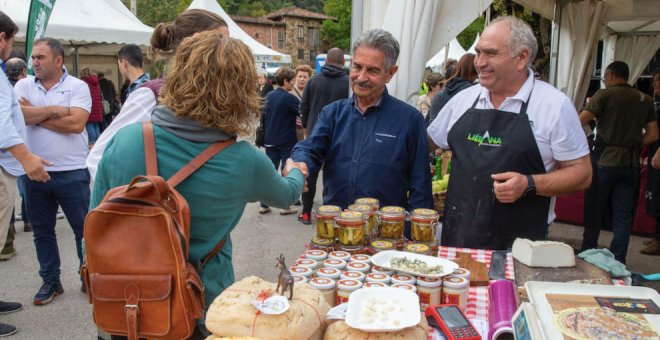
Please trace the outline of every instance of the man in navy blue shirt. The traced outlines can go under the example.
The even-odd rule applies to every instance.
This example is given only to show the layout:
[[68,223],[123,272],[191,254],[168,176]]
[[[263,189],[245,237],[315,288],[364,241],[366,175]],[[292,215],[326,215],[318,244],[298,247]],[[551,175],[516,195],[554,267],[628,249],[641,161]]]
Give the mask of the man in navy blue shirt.
[[[285,163],[291,154],[291,150],[297,141],[296,130],[296,117],[298,116],[299,100],[293,95],[289,93],[293,88],[293,81],[296,75],[295,71],[287,67],[282,67],[275,73],[275,80],[278,86],[276,90],[271,91],[266,95],[265,104],[262,110],[264,117],[265,144],[266,154],[272,161],[276,169],[284,168]],[[270,212],[270,208],[266,205],[262,203],[258,212],[262,214]],[[295,214],[296,210],[288,208],[280,211],[280,215]]]
[[396,62],[399,51],[399,45],[389,32],[377,29],[365,32],[352,46],[352,65],[349,78],[353,93],[352,97],[332,103],[323,109],[314,128],[307,139],[298,143],[293,149],[291,162],[305,173],[313,173],[323,166],[323,203],[335,205],[345,208],[361,197],[373,197],[380,200],[381,205],[395,205],[410,209],[432,207],[431,185],[424,118],[415,108],[389,95],[386,86],[398,69]]

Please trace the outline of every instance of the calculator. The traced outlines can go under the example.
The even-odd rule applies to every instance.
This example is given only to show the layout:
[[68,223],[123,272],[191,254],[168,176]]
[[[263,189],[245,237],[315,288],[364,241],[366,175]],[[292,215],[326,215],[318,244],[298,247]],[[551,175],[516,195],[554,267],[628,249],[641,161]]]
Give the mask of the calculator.
[[457,305],[449,304],[441,304],[428,306],[425,313],[429,325],[442,331],[448,340],[460,339],[463,340],[481,340],[481,336]]

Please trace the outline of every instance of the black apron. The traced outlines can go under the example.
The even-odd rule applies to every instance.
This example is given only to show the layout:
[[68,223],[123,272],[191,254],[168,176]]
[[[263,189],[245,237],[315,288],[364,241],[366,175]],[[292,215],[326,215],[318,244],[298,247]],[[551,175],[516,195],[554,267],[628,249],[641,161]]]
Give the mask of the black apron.
[[527,197],[523,196],[514,203],[501,203],[495,197],[491,175],[511,171],[523,174],[540,174],[546,172],[531,126],[533,122],[529,120],[526,112],[529,99],[522,105],[520,113],[514,113],[493,109],[475,109],[478,99],[474,103],[453,126],[448,134],[448,144],[452,152],[452,174],[449,182],[441,242],[445,246],[487,249],[509,249],[516,237],[521,237],[536,240],[546,239],[550,198],[534,195]]

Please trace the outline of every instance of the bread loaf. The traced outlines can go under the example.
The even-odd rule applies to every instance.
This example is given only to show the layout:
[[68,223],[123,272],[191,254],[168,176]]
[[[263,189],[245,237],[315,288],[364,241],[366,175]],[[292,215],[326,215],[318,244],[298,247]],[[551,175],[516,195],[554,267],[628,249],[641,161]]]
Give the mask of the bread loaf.
[[295,283],[294,288],[293,300],[289,300],[290,308],[282,314],[278,315],[257,314],[257,310],[251,303],[262,291],[267,290],[275,291],[276,284],[264,281],[260,278],[252,276],[235,283],[218,296],[209,308],[206,318],[206,328],[217,337],[255,337],[261,339],[321,339],[326,328],[325,316],[330,308],[320,291],[305,283]]
[[396,332],[373,332],[369,333],[349,327],[343,320],[333,321],[328,327],[323,338],[325,340],[361,340],[365,339],[374,340],[395,340],[399,339],[404,340],[424,340],[428,339],[428,326],[426,318],[422,315],[420,322],[416,326],[407,328]]

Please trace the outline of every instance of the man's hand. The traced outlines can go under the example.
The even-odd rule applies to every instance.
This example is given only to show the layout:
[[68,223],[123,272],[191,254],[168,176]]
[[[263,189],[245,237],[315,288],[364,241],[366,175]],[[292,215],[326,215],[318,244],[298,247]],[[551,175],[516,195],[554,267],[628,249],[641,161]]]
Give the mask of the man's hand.
[[[295,168],[299,169],[301,171],[305,178],[307,178],[309,174],[309,171],[307,166],[306,163],[302,162],[296,162],[289,158],[286,162],[284,169],[282,171],[282,175],[284,176],[288,176],[289,172]],[[307,192],[308,190],[307,182],[305,179],[304,184],[304,188],[303,192]]]
[[507,172],[503,173],[490,175],[493,180],[493,190],[497,199],[502,203],[512,203],[518,200],[523,195],[525,190],[527,187],[527,180],[526,176],[516,172]]
[[651,160],[651,166],[656,170],[660,170],[660,148],[658,148],[658,149],[654,154]]
[[44,166],[52,166],[53,163],[43,159],[31,153],[21,164],[29,179],[35,181],[46,182],[50,180],[50,177]]

